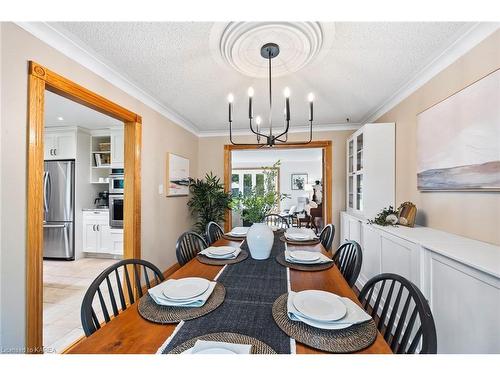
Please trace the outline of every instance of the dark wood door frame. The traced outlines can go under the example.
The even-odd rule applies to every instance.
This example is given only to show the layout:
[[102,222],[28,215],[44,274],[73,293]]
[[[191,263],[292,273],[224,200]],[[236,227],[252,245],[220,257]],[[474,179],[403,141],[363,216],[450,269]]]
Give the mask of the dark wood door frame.
[[[324,215],[325,223],[332,223],[332,140],[319,140],[303,145],[295,145],[279,144],[272,147],[276,149],[288,149],[321,148],[323,152],[323,184],[324,190],[323,194],[324,210]],[[231,173],[232,167],[231,156],[231,152],[237,150],[246,150],[261,149],[261,146],[255,145],[224,145],[224,185],[225,191],[230,192],[231,190]],[[227,210],[225,217],[225,231],[229,231],[232,219],[232,214],[231,210]]]
[[44,113],[45,89],[119,120],[124,123],[124,166],[125,170],[124,213],[124,258],[140,258],[141,248],[141,149],[142,120],[140,116],[77,84],[57,74],[36,62],[30,61],[28,73],[28,147],[27,170],[27,222],[26,275],[26,353],[43,353],[43,347],[43,220],[43,188],[42,183],[44,156]]

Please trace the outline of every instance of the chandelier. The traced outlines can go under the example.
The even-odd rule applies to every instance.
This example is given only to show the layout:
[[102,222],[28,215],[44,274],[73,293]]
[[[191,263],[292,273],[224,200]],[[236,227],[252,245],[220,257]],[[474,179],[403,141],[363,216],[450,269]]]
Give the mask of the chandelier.
[[[251,132],[255,134],[257,143],[237,143],[233,141],[232,132],[233,110],[233,104],[234,98],[233,94],[228,94],[229,112],[229,132],[230,142],[235,145],[258,145],[271,147],[277,144],[298,145],[302,145],[310,143],[312,139],[313,105],[314,97],[312,93],[308,94],[309,108],[309,139],[301,142],[288,142],[288,134],[290,123],[290,90],[287,86],[284,91],[285,102],[284,111],[284,130],[276,134],[273,133],[272,114],[273,110],[272,91],[272,59],[279,55],[280,50],[278,45],[274,43],[267,43],[261,47],[261,56],[268,60],[269,86],[269,133],[265,134],[261,132],[261,116],[255,117],[255,126],[254,128],[253,103],[254,90],[251,86],[248,90],[248,107],[249,127]],[[261,138],[265,138],[265,142],[261,143]]]

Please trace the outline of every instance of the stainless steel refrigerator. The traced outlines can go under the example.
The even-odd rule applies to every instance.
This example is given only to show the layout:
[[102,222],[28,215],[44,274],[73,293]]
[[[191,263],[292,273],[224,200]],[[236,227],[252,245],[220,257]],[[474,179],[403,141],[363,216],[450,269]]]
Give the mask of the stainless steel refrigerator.
[[72,159],[71,161],[46,161],[44,164],[43,184],[44,188],[44,221],[43,225],[44,245],[44,258],[55,258],[69,260],[74,260],[74,215],[75,193],[75,163]]

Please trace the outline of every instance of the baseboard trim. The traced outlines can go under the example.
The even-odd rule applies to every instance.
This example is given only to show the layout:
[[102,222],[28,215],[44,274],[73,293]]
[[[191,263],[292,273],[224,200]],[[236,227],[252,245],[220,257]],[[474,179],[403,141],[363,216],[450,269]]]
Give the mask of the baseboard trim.
[[175,263],[163,272],[164,277],[167,278],[170,276],[179,269],[182,267],[178,264],[180,263]]

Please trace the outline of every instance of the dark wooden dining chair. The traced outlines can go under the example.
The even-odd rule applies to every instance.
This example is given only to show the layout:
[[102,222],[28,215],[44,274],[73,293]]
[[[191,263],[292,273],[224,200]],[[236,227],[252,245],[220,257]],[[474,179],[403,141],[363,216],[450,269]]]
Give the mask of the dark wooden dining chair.
[[223,229],[220,225],[215,222],[212,221],[207,224],[205,237],[206,236],[208,243],[208,245],[212,245],[215,242],[221,238],[224,233]]
[[335,253],[333,259],[343,276],[351,288],[355,283],[359,275],[361,269],[362,263],[362,250],[360,245],[355,241],[348,241],[339,247]]
[[269,214],[265,216],[264,221],[267,225],[272,226],[279,227],[277,228],[285,229],[289,228],[289,224],[287,219],[277,214]]
[[197,233],[189,231],[182,234],[178,239],[176,245],[176,254],[178,262],[181,266],[185,265],[188,262],[195,257],[199,252],[208,247],[207,243],[203,237]]
[[83,329],[86,336],[89,336],[101,328],[103,322],[109,323],[112,316],[116,317],[128,307],[126,295],[130,304],[135,302],[134,288],[136,290],[139,298],[143,296],[143,286],[150,288],[165,280],[161,271],[154,265],[147,261],[139,259],[126,259],[118,262],[105,269],[91,284],[87,290],[84,296],[81,307],[81,320]]
[[335,228],[333,224],[329,224],[324,227],[319,236],[321,243],[326,250],[330,252],[331,248],[333,241],[335,233]]
[[377,328],[391,348],[394,353],[401,354],[435,354],[437,350],[437,340],[435,323],[428,303],[422,293],[412,282],[397,274],[384,273],[369,280],[362,289],[359,296],[359,300],[366,311],[371,314],[377,324]]

